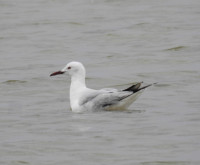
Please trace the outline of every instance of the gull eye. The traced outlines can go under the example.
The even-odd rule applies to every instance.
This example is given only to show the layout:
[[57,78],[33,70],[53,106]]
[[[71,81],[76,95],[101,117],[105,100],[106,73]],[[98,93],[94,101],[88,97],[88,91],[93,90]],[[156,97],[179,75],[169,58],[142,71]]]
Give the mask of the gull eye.
[[67,70],[71,69],[70,65],[67,69],[69,69]]

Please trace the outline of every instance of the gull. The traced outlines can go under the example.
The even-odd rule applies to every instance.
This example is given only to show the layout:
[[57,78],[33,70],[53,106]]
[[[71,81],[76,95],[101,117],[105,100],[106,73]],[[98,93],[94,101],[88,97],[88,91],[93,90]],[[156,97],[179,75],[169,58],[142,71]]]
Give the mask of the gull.
[[120,90],[112,88],[105,88],[98,90],[87,88],[85,82],[86,72],[85,68],[82,63],[74,61],[69,63],[68,63],[63,69],[53,73],[49,76],[54,76],[56,75],[68,73],[71,77],[70,94],[70,102],[71,110],[74,112],[81,112],[89,110],[89,111],[108,110],[122,110],[126,109],[138,98],[145,88],[146,88],[152,85],[152,84],[146,85],[148,86],[140,87],[142,83],[142,82],[137,83],[123,90]]

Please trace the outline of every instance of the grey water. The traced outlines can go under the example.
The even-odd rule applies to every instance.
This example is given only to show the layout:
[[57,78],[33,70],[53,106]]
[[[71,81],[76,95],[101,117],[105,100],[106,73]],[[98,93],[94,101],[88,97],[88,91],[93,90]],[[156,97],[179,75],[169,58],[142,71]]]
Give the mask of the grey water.
[[[194,165],[200,164],[200,34],[200,0],[170,0],[166,1],[152,0],[43,0],[0,0],[0,165],[77,165],[81,164],[90,165],[105,165],[109,164],[124,165]],[[99,89],[105,87],[125,88],[135,82],[143,81],[145,84],[157,82],[157,84],[145,90],[139,99],[126,111],[73,113],[70,109],[69,94],[70,78],[66,76],[49,77],[50,73],[59,70],[72,60],[81,61],[87,69],[87,85],[92,88]]]

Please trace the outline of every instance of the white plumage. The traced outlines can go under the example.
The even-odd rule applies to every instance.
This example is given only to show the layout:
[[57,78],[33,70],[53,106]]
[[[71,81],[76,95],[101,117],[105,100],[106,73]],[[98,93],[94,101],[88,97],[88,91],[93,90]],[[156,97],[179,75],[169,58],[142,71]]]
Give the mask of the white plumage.
[[79,62],[70,62],[60,71],[55,72],[50,75],[50,76],[54,76],[58,74],[63,74],[67,72],[68,72],[71,77],[70,96],[70,105],[73,112],[80,112],[88,110],[96,111],[99,110],[116,110],[125,109],[133,103],[138,97],[146,87],[151,86],[152,85],[143,86],[145,87],[140,88],[141,84],[141,82],[134,85],[124,90],[119,90],[111,88],[105,88],[100,90],[96,90],[92,89],[86,87],[85,80],[86,72],[84,66]]

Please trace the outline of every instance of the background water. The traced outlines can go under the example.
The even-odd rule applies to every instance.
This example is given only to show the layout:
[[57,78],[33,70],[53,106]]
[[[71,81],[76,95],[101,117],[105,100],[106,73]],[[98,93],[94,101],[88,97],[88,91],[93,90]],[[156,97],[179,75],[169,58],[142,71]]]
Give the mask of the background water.
[[[79,164],[96,165],[114,164],[119,165],[179,165],[200,164],[200,38],[200,0],[170,0],[166,1],[152,0],[48,0],[0,0],[0,132],[0,164],[5,165],[56,165],[75,165]],[[87,83],[89,87],[98,89],[104,87],[127,87],[131,82],[143,81],[147,83],[159,82],[154,87],[148,88],[138,100],[132,105],[128,111],[118,112],[91,112],[80,114],[72,113],[69,106],[69,89],[70,79],[65,76],[49,77],[49,74],[62,68],[67,63],[73,60],[77,60],[83,62],[87,70]]]

